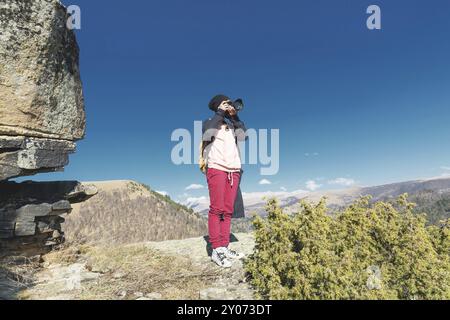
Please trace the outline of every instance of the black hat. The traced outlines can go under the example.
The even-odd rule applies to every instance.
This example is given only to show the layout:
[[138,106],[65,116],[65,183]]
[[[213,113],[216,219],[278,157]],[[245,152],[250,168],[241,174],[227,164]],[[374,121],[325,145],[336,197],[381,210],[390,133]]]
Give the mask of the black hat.
[[209,107],[212,111],[216,112],[218,109],[218,108],[223,101],[227,101],[231,99],[230,98],[224,95],[220,94],[218,95],[217,95],[213,98],[212,99],[209,103]]

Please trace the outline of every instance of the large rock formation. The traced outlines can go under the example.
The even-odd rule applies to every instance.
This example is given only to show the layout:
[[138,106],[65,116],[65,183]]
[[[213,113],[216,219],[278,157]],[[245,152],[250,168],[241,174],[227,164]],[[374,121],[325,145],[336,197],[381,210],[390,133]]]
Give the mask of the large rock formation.
[[67,14],[65,8],[56,0],[1,0],[0,6],[0,180],[25,175],[60,170],[68,163],[68,155],[76,149],[73,141],[83,138],[85,130],[85,118],[83,96],[78,65],[79,51],[73,31],[66,28]]
[[20,184],[5,182],[11,178],[61,170],[68,164],[68,156],[75,151],[75,141],[83,138],[85,131],[85,119],[84,104],[78,64],[79,51],[74,32],[66,27],[68,16],[65,8],[56,0],[0,0],[0,247],[3,253],[8,249],[17,251],[30,245],[41,246],[50,246],[63,240],[60,224],[63,220],[60,215],[71,211],[70,203],[80,201],[94,194],[94,190],[75,182],[35,183],[26,183]]
[[78,65],[79,51],[76,41],[74,32],[66,27],[68,16],[64,7],[56,0],[0,0],[0,135],[38,137],[73,141],[83,138],[85,130],[85,117],[82,90]]

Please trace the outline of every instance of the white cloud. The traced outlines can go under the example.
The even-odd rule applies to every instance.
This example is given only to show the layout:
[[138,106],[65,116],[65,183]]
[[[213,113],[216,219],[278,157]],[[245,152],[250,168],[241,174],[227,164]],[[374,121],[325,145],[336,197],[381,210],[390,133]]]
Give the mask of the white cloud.
[[287,190],[287,188],[286,188],[282,186],[281,188],[280,186],[280,190],[284,191],[285,193]]
[[308,190],[314,191],[320,188],[322,185],[316,183],[316,181],[312,180],[308,180],[310,181],[307,181],[305,185]]
[[187,190],[198,190],[206,188],[203,185],[199,184],[192,184],[188,186],[184,189]]
[[317,152],[313,152],[315,153],[307,153],[303,154],[307,157],[312,156],[319,156],[319,153]]
[[349,186],[355,184],[355,180],[347,178],[344,178],[340,177],[342,178],[337,178],[333,180],[329,180],[328,183],[332,185]]
[[450,166],[441,166],[441,169],[446,171],[450,171]]
[[262,185],[268,185],[272,184],[271,181],[270,181],[267,179],[263,179],[259,181],[259,184]]
[[164,191],[160,191],[156,190],[156,192],[164,196],[168,196],[169,195],[168,192]]
[[182,203],[180,204],[186,205],[185,206],[194,210],[198,212],[206,210],[209,208],[209,197],[203,196],[200,197],[189,197],[185,200],[180,202]]

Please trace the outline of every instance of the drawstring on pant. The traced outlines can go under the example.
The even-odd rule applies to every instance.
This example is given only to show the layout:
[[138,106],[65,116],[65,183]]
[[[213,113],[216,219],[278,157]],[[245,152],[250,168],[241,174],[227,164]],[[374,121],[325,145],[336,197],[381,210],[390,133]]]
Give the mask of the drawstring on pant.
[[228,180],[230,181],[230,185],[233,186],[234,179],[233,174],[232,172],[228,172]]

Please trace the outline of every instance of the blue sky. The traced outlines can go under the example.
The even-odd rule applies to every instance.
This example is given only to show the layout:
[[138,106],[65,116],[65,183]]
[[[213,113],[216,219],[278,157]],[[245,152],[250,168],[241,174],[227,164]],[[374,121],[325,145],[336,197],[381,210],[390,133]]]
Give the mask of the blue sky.
[[[77,153],[72,156],[64,173],[42,174],[34,178],[40,180],[75,179],[83,181],[125,179],[141,181],[176,198],[191,184],[206,184],[196,165],[173,166],[169,155],[175,143],[169,139],[175,128],[193,129],[193,120],[203,120],[211,115],[206,105],[213,95],[220,93],[245,99],[246,107],[241,116],[249,128],[280,129],[280,170],[277,176],[261,177],[258,165],[246,165],[242,187],[245,191],[292,190],[319,187],[326,189],[353,182],[364,186],[441,175],[450,168],[450,37],[449,0],[417,1],[312,0],[308,1],[220,0],[140,0],[116,1],[64,0],[65,5],[76,4],[82,9],[82,27],[77,33],[81,54],[80,60],[87,115],[87,131],[85,140],[79,142]],[[382,13],[382,30],[369,31],[366,26],[366,8],[373,3],[379,5]],[[188,190],[189,195],[196,196],[207,193],[203,190]],[[262,178],[268,179],[272,184],[258,184]],[[328,183],[339,178],[337,185]]]

